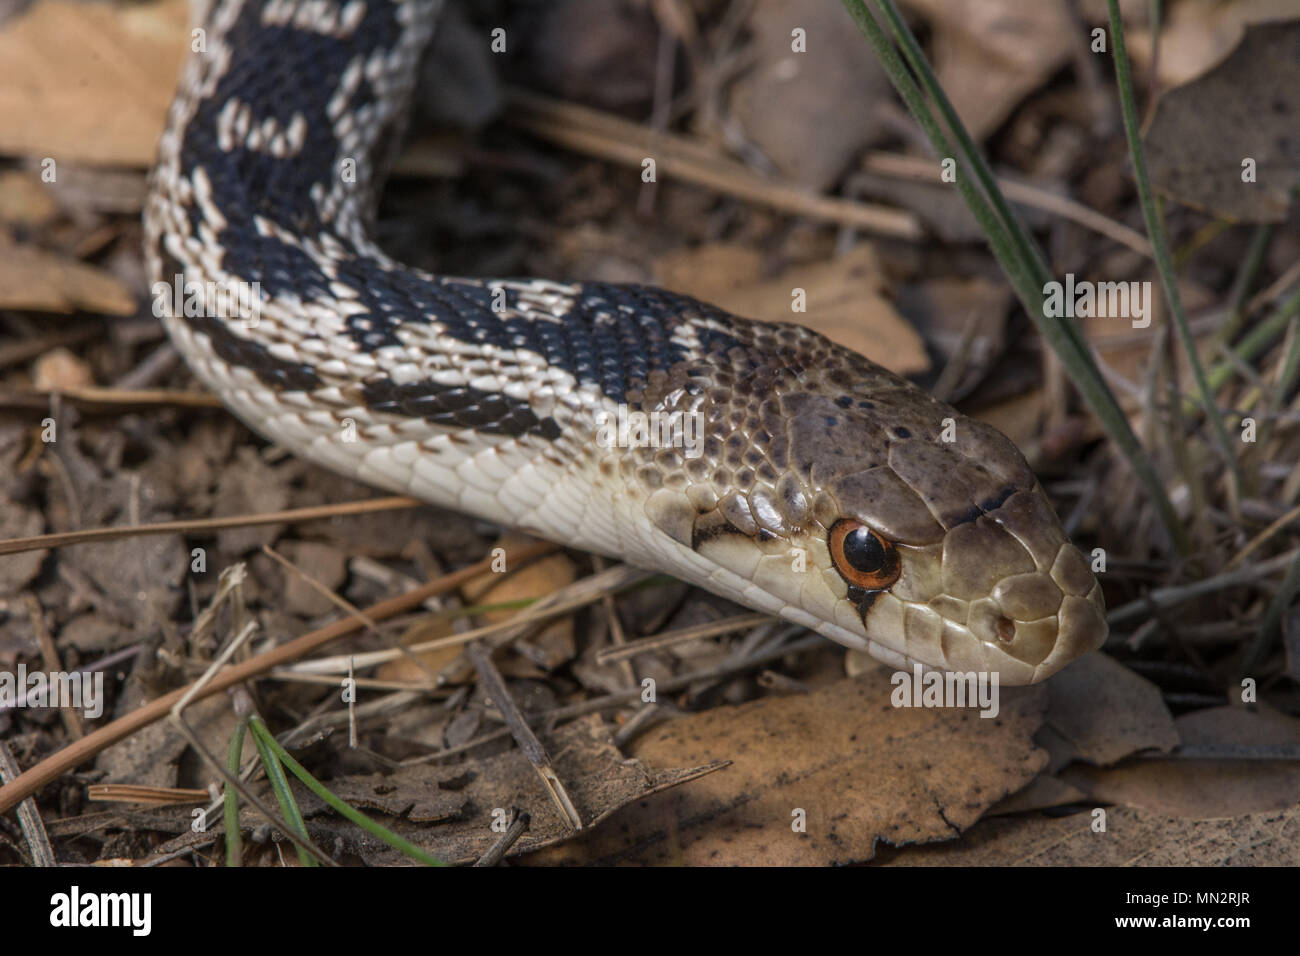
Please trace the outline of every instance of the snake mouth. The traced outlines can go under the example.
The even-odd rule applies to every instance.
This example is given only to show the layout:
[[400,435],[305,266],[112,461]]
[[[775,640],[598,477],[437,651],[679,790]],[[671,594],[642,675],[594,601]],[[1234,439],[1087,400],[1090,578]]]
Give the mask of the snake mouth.
[[[1096,649],[1104,642],[1107,632],[1100,586],[1095,583],[1085,594],[1068,594],[1056,589],[1046,572],[1030,582],[1027,575],[1011,582],[1002,594],[968,603],[944,595],[923,604],[904,602],[887,593],[874,595],[862,618],[867,634],[867,651],[886,662],[908,668],[917,663],[928,669],[967,672],[997,672],[1003,685],[1022,685],[1041,681],[1084,654]],[[1040,615],[1033,609],[1019,611],[1028,619],[1020,619],[998,601],[1024,586],[1031,586],[1041,598],[1055,592],[1055,611]],[[890,619],[896,619],[901,626],[892,626]]]

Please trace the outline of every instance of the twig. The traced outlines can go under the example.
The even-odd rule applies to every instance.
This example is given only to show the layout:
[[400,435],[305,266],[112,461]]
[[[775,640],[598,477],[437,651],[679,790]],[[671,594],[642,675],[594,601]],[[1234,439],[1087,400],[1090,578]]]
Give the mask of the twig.
[[517,808],[512,808],[511,822],[508,828],[487,852],[477,861],[472,866],[477,867],[489,867],[496,866],[504,857],[510,848],[527,830],[530,822],[530,814]]
[[[609,631],[610,640],[615,647],[622,647],[628,642],[618,611],[617,604],[612,593],[607,593],[602,596],[602,604]],[[620,663],[619,671],[626,686],[631,687],[637,684],[636,673],[631,660],[625,660]],[[605,559],[597,555],[593,555],[593,565],[597,571],[603,571],[607,566]]]
[[[689,673],[658,682],[657,692],[670,692],[684,689],[695,683],[720,680],[781,658],[789,654],[826,646],[826,640],[819,635],[812,635],[793,643],[769,649],[743,660],[728,661],[707,670]],[[555,723],[626,704],[639,699],[644,691],[637,687],[527,716],[529,724],[542,722]],[[509,732],[505,727],[457,746],[401,761],[404,766],[437,761],[472,749],[483,744],[505,737]]]
[[[21,802],[18,811],[19,823],[32,855],[34,866],[51,867],[58,865],[42,820],[34,800],[29,797]],[[0,738],[0,780],[6,785],[21,776],[20,770],[9,749],[8,743]]]
[[4,540],[0,541],[0,556],[64,546],[154,534],[193,533],[239,527],[252,527],[272,524],[304,522],[324,518],[405,509],[423,506],[424,502],[407,496],[393,496],[338,504],[294,509],[262,514],[186,520],[94,529]]
[[93,802],[127,803],[146,806],[165,806],[183,804],[191,804],[208,799],[208,791],[199,789],[123,784],[100,784],[88,786],[87,799]]
[[491,650],[480,640],[470,644],[466,650],[490,699],[502,716],[512,736],[541,779],[557,809],[574,830],[582,830],[582,819],[553,767],[549,754],[531,729],[508,689],[502,676],[491,659]]
[[22,408],[40,410],[48,406],[50,399],[56,396],[75,404],[106,408],[153,406],[177,407],[222,408],[221,402],[217,397],[206,393],[159,389],[132,390],[87,386],[80,387],[60,386],[56,388],[7,389],[0,392],[0,406],[13,409]]
[[770,622],[774,619],[766,613],[748,613],[662,633],[630,642],[620,647],[602,649],[595,655],[595,663],[602,666],[616,661],[620,661],[645,652],[661,649],[672,645],[726,634]]
[[636,710],[632,715],[622,726],[618,727],[613,736],[613,742],[615,746],[621,749],[652,722],[658,718],[668,716],[671,708],[666,708],[658,703],[649,703]]
[[[1147,258],[1153,257],[1152,246],[1147,238],[1140,233],[1074,200],[1025,183],[1000,178],[995,181],[1009,200],[1059,216],[1124,245]],[[864,169],[882,175],[938,183],[942,183],[942,171],[933,160],[918,157],[882,152],[872,152],[865,158]]]
[[1154,607],[1159,608],[1169,607],[1193,598],[1257,580],[1286,567],[1300,555],[1300,551],[1293,551],[1249,567],[1188,584],[1155,589],[1144,596],[1109,612],[1107,616],[1108,624],[1114,626],[1142,616]]
[[[48,757],[0,788],[0,813],[5,812],[42,787],[114,744],[163,717],[190,690],[188,685],[158,698]],[[284,665],[333,640],[358,630],[362,626],[355,618],[345,618],[221,671],[208,683],[200,697],[206,697],[272,669]],[[412,591],[378,603],[367,610],[369,617],[378,621],[409,611],[431,597],[456,589],[466,582],[491,570],[494,558],[489,557]],[[526,561],[552,551],[557,546],[544,542],[522,546],[512,557],[514,562]]]
[[[418,654],[447,647],[463,645],[480,638],[493,638],[493,647],[512,640],[527,627],[597,601],[606,593],[629,585],[654,573],[621,564],[584,578],[532,603],[526,611],[509,619],[464,632],[392,649],[349,655],[339,655],[300,662],[291,669],[293,673],[338,674],[346,672],[349,666],[364,669],[395,659],[405,653]],[[439,679],[440,684],[448,683],[458,676],[444,670]]]
[[[43,664],[51,678],[63,669],[53,638],[45,624],[42,606],[34,594],[28,593],[24,596],[31,627],[40,647]],[[84,728],[81,718],[66,695],[58,695],[60,699],[59,708],[60,717],[69,737],[74,740],[84,737]]]
[[[106,656],[92,663],[79,668],[75,673],[86,674],[107,670],[134,657],[142,648],[142,644],[135,644]],[[22,695],[8,701],[0,702],[0,712],[11,709],[23,708],[27,706],[28,692],[24,691]]]
[[924,235],[917,218],[909,212],[811,192],[800,187],[753,173],[747,166],[722,155],[705,144],[681,135],[656,132],[641,125],[592,109],[517,90],[511,90],[509,118],[515,125],[568,149],[638,168],[649,158],[654,158],[658,176],[668,175],[717,192],[778,209],[783,212],[860,228],[881,235],[916,240]]
[[1251,675],[1263,661],[1281,628],[1282,618],[1300,590],[1300,550],[1295,555],[1287,574],[1272,600],[1254,640],[1250,644],[1241,665],[1240,672],[1241,676]]

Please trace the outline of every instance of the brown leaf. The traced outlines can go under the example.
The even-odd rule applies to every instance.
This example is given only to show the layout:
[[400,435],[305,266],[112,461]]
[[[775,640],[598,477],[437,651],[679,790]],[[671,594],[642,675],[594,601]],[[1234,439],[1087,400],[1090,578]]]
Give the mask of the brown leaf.
[[1107,810],[1107,832],[1093,832],[1091,814],[1083,813],[1065,817],[1000,817],[983,820],[960,841],[940,846],[909,847],[892,858],[887,865],[950,866],[1026,865],[1045,866],[1300,866],[1300,806],[1281,812],[1252,814],[1235,818],[1201,821],[1174,820],[1159,814],[1125,808]]
[[17,246],[4,249],[0,257],[0,308],[62,313],[68,313],[79,310],[126,316],[134,314],[136,310],[134,298],[128,289],[112,275],[90,265],[27,246]]
[[1016,814],[1080,803],[1087,800],[1087,795],[1071,785],[1051,776],[1040,774],[1028,786],[1000,801],[988,811],[987,816]]
[[[811,694],[768,698],[734,707],[720,707],[674,720],[651,732],[633,749],[638,758],[653,765],[729,758],[734,766],[691,786],[624,811],[619,824],[559,850],[529,858],[530,864],[555,862],[804,865],[844,864],[872,859],[878,840],[896,845],[956,838],[994,802],[1024,786],[1046,763],[1046,754],[1031,743],[1046,699],[1040,688],[1003,688],[999,717],[985,720],[971,709],[894,708],[889,673],[878,672],[836,682]],[[793,811],[806,811],[807,833],[792,832]]]
[[908,5],[924,12],[933,30],[933,59],[938,79],[973,138],[982,139],[998,127],[1026,94],[1038,88],[1067,61],[1076,32],[1063,4],[1017,0],[908,0]]
[[1179,743],[1178,733],[1158,687],[1103,653],[1093,653],[1085,656],[1048,682],[1050,703],[1045,722],[1045,732],[1054,733],[1068,748],[1074,759],[1105,766],[1141,750],[1169,751]]
[[[774,322],[795,322],[819,332],[901,375],[913,374],[929,370],[929,361],[922,338],[884,296],[884,277],[873,248],[863,242],[845,254],[829,261],[791,267],[770,280],[756,281],[757,263],[752,253],[724,245],[692,250],[664,257],[657,264],[657,271],[665,287],[702,299],[739,316]],[[796,288],[805,290],[807,312],[792,312],[793,293]],[[735,275],[746,275],[748,280],[738,282]],[[733,272],[726,266],[739,266]]]
[[147,166],[153,162],[166,111],[174,93],[186,44],[189,9],[185,0],[173,0],[137,5],[86,4],[67,0],[42,0],[5,24],[0,33],[0,153],[93,163]]
[[65,347],[57,347],[39,356],[33,364],[32,373],[33,384],[36,388],[55,390],[94,386],[94,377],[91,365]]
[[38,178],[28,173],[16,170],[0,171],[0,221],[7,223],[32,227],[41,225],[53,218],[57,211],[57,205]]
[[[571,559],[562,554],[554,554],[506,574],[489,573],[464,585],[462,592],[476,604],[487,605],[546,597],[576,581],[577,570]],[[569,615],[563,615],[543,625],[531,636],[526,639],[526,649],[519,651],[539,666],[549,671],[571,659],[575,653],[573,617]],[[482,626],[503,622],[521,613],[518,609],[505,609],[479,614],[478,623]],[[534,540],[526,536],[512,533],[504,536],[496,542],[496,547],[503,547],[507,555],[516,547]]]
[[[480,858],[500,836],[492,829],[494,810],[517,807],[530,814],[530,826],[510,851],[511,856],[571,839],[575,834],[560,815],[532,766],[518,749],[474,763],[451,766],[413,765],[393,772],[327,781],[326,785],[343,799],[398,818],[379,821],[445,862],[468,863]],[[546,740],[554,767],[587,828],[595,827],[620,807],[713,772],[725,765],[716,760],[688,769],[653,771],[636,760],[626,760],[612,742],[609,727],[595,714],[560,728]],[[341,838],[373,866],[411,861],[377,838],[336,817],[319,816],[326,808],[322,801],[293,782],[305,817],[315,817],[308,828],[324,847]]]
[[[374,675],[377,679],[395,681],[427,681],[431,674],[436,674],[463,652],[463,645],[454,645],[402,656],[385,662],[377,668]],[[430,617],[414,624],[403,633],[400,639],[401,645],[411,645],[450,636],[454,633],[453,622],[448,618]]]
[[995,282],[982,277],[960,278],[939,276],[904,286],[898,290],[897,304],[900,311],[931,346],[951,362],[965,346],[963,361],[966,372],[953,386],[953,395],[963,397],[974,384],[985,378],[989,368],[1001,359],[1006,341],[1006,319],[1012,304],[1012,290],[1006,282]]
[[[1200,78],[1164,94],[1145,138],[1152,183],[1157,189],[1186,204],[1232,220],[1257,223],[1285,221],[1291,201],[1290,192],[1300,179],[1300,85],[1296,81],[1296,64],[1300,62],[1300,21],[1249,25],[1239,45],[1224,61]],[[1244,182],[1243,162],[1254,161],[1253,181]]]
[[1257,710],[1226,706],[1197,711],[1177,719],[1182,752],[1207,754],[1206,758],[1128,762],[1114,768],[1071,767],[1062,772],[1063,779],[1087,792],[1092,800],[1140,808],[1176,818],[1200,819],[1237,817],[1250,813],[1281,810],[1300,804],[1300,765],[1293,759],[1256,759],[1270,748],[1300,749],[1300,720],[1262,706]]
[[[1157,68],[1160,85],[1165,89],[1193,80],[1228,55],[1241,39],[1245,26],[1254,23],[1300,18],[1300,0],[1191,0],[1181,0],[1169,8],[1161,23]],[[1149,25],[1127,30],[1127,48],[1140,73],[1146,73],[1151,67],[1152,45]],[[1105,18],[1105,9],[1098,11],[1101,19]],[[1130,17],[1126,14],[1125,23],[1132,24]]]
[[[49,552],[45,550],[19,553],[0,560],[0,594],[7,597],[17,594],[35,578]],[[44,521],[40,511],[11,500],[0,492],[0,540],[36,536],[44,531]]]
[[[347,556],[343,551],[328,544],[311,541],[287,541],[277,549],[283,557],[317,583],[336,593],[347,577]],[[284,607],[292,613],[307,618],[316,617],[337,609],[337,605],[300,575],[286,569],[284,595]]]
[[[732,86],[731,110],[753,144],[776,166],[782,177],[820,191],[829,188],[880,129],[875,112],[879,100],[890,93],[888,81],[876,58],[866,54],[861,36],[841,4],[819,2],[791,3],[786,0],[760,0],[750,13],[751,53],[755,62]],[[796,27],[805,31],[807,51],[793,52],[792,32]]]
[[1076,765],[1061,771],[1062,780],[1085,792],[1093,802],[1132,807],[1175,818],[1190,819],[1215,819],[1257,812],[1282,810],[1300,803],[1300,767],[1292,760],[1260,760],[1242,761],[1220,760],[1128,761],[1119,767],[1099,768]]
[[[212,511],[213,517],[230,517],[277,512],[288,507],[289,493],[284,477],[262,459],[252,447],[238,449],[237,456],[225,466],[217,479],[217,492]],[[266,545],[271,545],[284,531],[284,524],[224,528],[217,533],[218,550],[224,555],[237,557]]]

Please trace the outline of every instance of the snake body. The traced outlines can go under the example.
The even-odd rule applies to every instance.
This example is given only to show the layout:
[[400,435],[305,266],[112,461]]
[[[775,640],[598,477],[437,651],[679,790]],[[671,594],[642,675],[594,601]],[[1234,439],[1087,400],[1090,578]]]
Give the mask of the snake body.
[[1102,642],[1106,632],[1101,591],[1084,557],[1072,546],[1019,450],[995,429],[965,417],[889,371],[801,326],[747,321],[685,296],[645,286],[436,276],[396,263],[372,242],[367,230],[439,0],[217,0],[208,10],[161,140],[144,216],[148,268],[156,289],[192,289],[183,308],[161,293],[158,310],[174,344],[200,379],[255,431],[302,456],[348,476],[570,545],[664,571],[755,609],[783,617],[897,666],[998,672],[1003,684],[1036,682]]

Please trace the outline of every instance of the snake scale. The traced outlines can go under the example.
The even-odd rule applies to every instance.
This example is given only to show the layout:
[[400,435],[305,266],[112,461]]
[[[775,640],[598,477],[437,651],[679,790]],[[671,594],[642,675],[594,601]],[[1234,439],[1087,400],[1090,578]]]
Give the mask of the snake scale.
[[[744,320],[688,297],[641,285],[435,276],[392,261],[368,236],[379,189],[401,131],[419,62],[439,12],[439,0],[216,0],[206,12],[161,141],[144,214],[150,280],[196,290],[184,307],[162,306],[165,329],[196,375],[245,423],[270,440],[341,474],[572,546],[666,572],[759,611],[769,612],[899,667],[996,672],[1007,685],[1038,681],[1104,641],[1102,591],[1016,447],[995,429],[964,416],[897,376],[802,326]],[[642,431],[605,428],[637,415],[699,425],[695,441],[655,441]]]

